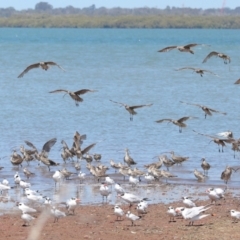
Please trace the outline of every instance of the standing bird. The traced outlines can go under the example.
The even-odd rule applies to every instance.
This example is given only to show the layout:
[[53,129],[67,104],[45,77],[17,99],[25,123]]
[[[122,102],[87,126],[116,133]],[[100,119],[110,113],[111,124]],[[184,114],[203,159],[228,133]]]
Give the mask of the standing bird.
[[147,104],[143,105],[131,106],[128,105],[123,103],[117,102],[110,100],[110,101],[114,103],[119,104],[122,106],[124,106],[126,110],[130,113],[130,121],[134,120],[133,119],[133,115],[136,115],[137,113],[138,112],[134,111],[134,109],[148,106],[152,106],[154,104]]
[[133,159],[129,154],[129,150],[127,147],[125,150],[124,162],[127,163],[127,164],[130,168],[131,165],[135,165],[136,163]]
[[212,116],[212,112],[217,113],[219,113],[225,115],[228,113],[218,111],[210,108],[206,106],[198,104],[189,103],[181,101],[179,102],[184,103],[190,105],[196,106],[200,108],[204,111],[205,115],[205,120],[207,116],[207,115]]
[[54,223],[59,221],[57,220],[62,217],[66,217],[66,214],[63,212],[59,210],[54,207],[52,207],[51,212],[51,213],[54,217]]
[[170,218],[169,222],[175,222],[174,219],[175,216],[176,218],[177,214],[178,213],[176,213],[174,208],[171,206],[169,207],[168,208],[167,212]]
[[232,172],[233,169],[231,167],[227,166],[226,167],[224,171],[223,171],[221,175],[221,179],[225,181],[224,182],[226,183],[226,186],[231,176]]
[[119,219],[119,217],[121,221],[122,219],[122,218],[124,215],[124,211],[117,205],[115,205],[114,208],[114,213],[117,217],[116,221],[120,220]]
[[130,204],[129,208],[131,208],[133,203],[138,203],[142,201],[143,200],[147,201],[149,199],[147,198],[142,198],[130,193],[121,193],[123,194],[118,194],[118,197],[122,198],[122,199]]
[[176,48],[177,49],[181,52],[188,52],[192,54],[194,54],[194,53],[191,49],[191,48],[196,46],[199,45],[205,45],[203,44],[198,44],[192,43],[194,44],[190,44],[182,46],[169,46],[162,49],[157,52],[167,52],[171,50]]
[[78,106],[79,106],[79,102],[83,102],[83,99],[78,95],[82,95],[88,92],[95,92],[98,90],[83,89],[73,92],[68,90],[60,89],[52,91],[48,92],[50,93],[54,93],[65,92],[65,93],[63,97],[67,94],[69,94],[70,97],[75,101],[75,105]]
[[181,164],[183,162],[188,160],[190,158],[188,157],[179,156],[175,155],[174,151],[169,152],[171,153],[171,157],[173,161],[177,164]]
[[50,66],[56,66],[60,68],[61,70],[65,71],[61,66],[54,62],[38,62],[40,63],[36,63],[28,66],[18,77],[19,78],[23,77],[24,75],[25,74],[30,70],[32,69],[41,67],[42,69],[46,71],[48,70]]
[[183,117],[177,120],[171,119],[162,119],[155,122],[160,123],[164,122],[162,121],[167,121],[172,123],[178,126],[179,127],[179,131],[180,133],[182,132],[182,128],[187,127],[187,125],[183,122],[188,120],[191,119],[195,119],[198,117],[194,117],[188,116],[190,117]]
[[133,223],[141,218],[141,216],[137,216],[132,213],[129,211],[128,211],[126,215],[127,218],[132,222],[132,226],[136,225]]
[[195,203],[191,200],[190,199],[189,197],[182,197],[184,205],[188,208],[196,207]]
[[224,190],[220,188],[208,188],[206,191],[207,194],[211,201],[211,205],[214,201],[216,205],[216,201],[221,199],[224,198],[224,194],[226,189]]
[[28,180],[30,176],[35,175],[35,174],[31,172],[26,168],[25,169],[24,167],[23,172],[27,178]]
[[16,150],[13,150],[13,152],[11,156],[10,160],[12,164],[19,167],[19,164],[22,168],[22,163],[24,159],[25,158],[22,158],[20,154],[18,154]]
[[232,223],[236,223],[239,218],[240,220],[240,212],[235,210],[230,210],[231,217],[234,218],[234,222]]
[[205,179],[205,175],[200,172],[199,171],[195,169],[193,173],[194,173],[195,177],[199,180],[197,181],[203,181]]
[[70,213],[71,210],[73,215],[77,206],[78,202],[80,202],[80,199],[74,197],[70,199],[66,202],[66,207],[69,215]]
[[205,58],[202,63],[205,63],[210,57],[215,56],[223,59],[225,64],[229,63],[228,62],[230,63],[231,61],[230,57],[228,55],[214,51],[213,51],[209,53]]
[[101,195],[102,195],[103,199],[103,203],[104,201],[104,197],[106,197],[106,203],[108,198],[108,197],[111,192],[106,183],[102,183],[99,190]]
[[218,75],[208,70],[200,69],[201,68],[186,67],[182,67],[184,68],[176,69],[176,71],[177,71],[189,69],[194,71],[195,73],[200,74],[201,77],[203,77],[204,72],[206,72],[219,77]]
[[203,158],[201,159],[202,163],[201,166],[204,171],[204,175],[208,176],[206,175],[208,175],[208,171],[210,168],[211,167],[209,163],[207,162],[206,162],[205,158]]
[[37,210],[32,208],[28,206],[23,203],[17,203],[18,208],[24,213],[30,213],[37,212]]
[[21,226],[28,226],[30,222],[31,221],[35,219],[35,218],[28,214],[24,212],[23,212],[21,216],[21,217],[24,221],[24,224]]

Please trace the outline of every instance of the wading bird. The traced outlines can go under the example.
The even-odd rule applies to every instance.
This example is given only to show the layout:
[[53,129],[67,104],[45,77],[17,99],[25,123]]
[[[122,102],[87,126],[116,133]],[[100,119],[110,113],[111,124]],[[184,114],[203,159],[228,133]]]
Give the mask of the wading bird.
[[65,93],[63,97],[67,94],[69,94],[70,97],[75,101],[75,105],[78,106],[79,106],[79,102],[83,102],[83,99],[78,95],[82,95],[88,92],[95,92],[98,90],[83,89],[73,92],[68,90],[60,89],[52,91],[48,92],[50,93],[54,93],[65,92]]
[[192,71],[198,74],[200,74],[201,77],[203,77],[203,75],[206,71],[206,73],[210,73],[211,74],[220,77],[218,75],[208,70],[201,69],[199,68],[188,67],[184,67],[179,69],[175,69],[176,71],[185,70],[194,70]]
[[228,62],[230,63],[231,61],[230,57],[228,55],[221,53],[213,51],[209,53],[205,58],[202,63],[205,63],[210,57],[215,56],[223,59],[225,64],[229,63]]
[[189,119],[197,119],[197,117],[193,117],[189,116],[190,117],[183,117],[177,120],[171,119],[162,119],[155,122],[160,123],[164,122],[162,121],[167,121],[172,123],[178,126],[179,127],[179,131],[180,133],[182,132],[182,128],[187,127],[187,125],[183,122],[186,121]]
[[20,78],[24,76],[24,74],[25,74],[30,70],[32,69],[41,67],[43,70],[47,71],[50,67],[51,66],[56,66],[60,68],[61,70],[65,71],[61,66],[54,62],[48,61],[50,62],[41,62],[30,65],[17,77]]
[[206,175],[208,175],[208,171],[210,168],[211,167],[209,163],[206,162],[205,158],[203,158],[201,159],[202,163],[201,166],[204,171],[204,175],[208,176]]
[[137,113],[138,112],[134,111],[134,109],[143,107],[152,106],[153,104],[138,105],[136,106],[130,106],[126,104],[118,102],[116,102],[112,100],[109,100],[112,102],[120,105],[125,107],[125,108],[130,114],[130,121],[134,120],[133,119],[133,115],[136,115]]

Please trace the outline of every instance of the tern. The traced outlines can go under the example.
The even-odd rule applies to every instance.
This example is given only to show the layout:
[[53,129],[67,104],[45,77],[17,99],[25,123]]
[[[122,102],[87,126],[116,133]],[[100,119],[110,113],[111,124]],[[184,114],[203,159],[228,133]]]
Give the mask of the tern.
[[25,74],[30,70],[32,69],[41,67],[42,69],[46,71],[48,70],[50,66],[56,66],[60,68],[61,70],[65,71],[61,66],[54,62],[50,61],[48,62],[41,62],[32,64],[27,67],[18,77],[19,78],[23,77],[24,75]]
[[131,208],[132,204],[134,203],[138,203],[142,201],[143,200],[148,200],[148,198],[142,198],[130,193],[121,193],[123,194],[118,194],[118,198],[119,197],[130,204],[129,208]]
[[233,223],[236,223],[239,218],[240,220],[240,212],[235,210],[230,210],[231,217],[235,220],[234,221]]
[[176,213],[174,208],[171,206],[169,208],[168,206],[167,214],[168,214],[170,218],[169,222],[175,222],[174,217],[178,216],[177,215],[177,213]]
[[35,218],[28,214],[24,212],[23,212],[21,216],[21,217],[24,221],[24,224],[21,226],[25,226],[29,225],[30,222],[35,219]]
[[28,206],[23,203],[17,203],[18,208],[24,213],[30,213],[37,212],[37,210],[32,208]]
[[221,199],[225,199],[224,196],[225,191],[226,189],[224,190],[220,188],[208,188],[206,191],[211,201],[211,203],[215,202],[215,205],[217,201]]
[[140,219],[141,217],[142,216],[137,216],[132,213],[129,211],[128,211],[126,215],[127,218],[132,222],[132,226],[134,226],[134,222]]
[[188,208],[196,207],[195,203],[188,197],[182,197],[184,205]]
[[62,217],[66,217],[66,214],[63,212],[57,209],[55,209],[57,208],[53,206],[51,210],[51,214],[54,216],[54,223],[59,221],[57,220]]
[[119,219],[119,217],[121,221],[122,219],[122,218],[124,215],[124,211],[117,205],[115,205],[114,208],[114,213],[117,217],[116,221],[120,220]]

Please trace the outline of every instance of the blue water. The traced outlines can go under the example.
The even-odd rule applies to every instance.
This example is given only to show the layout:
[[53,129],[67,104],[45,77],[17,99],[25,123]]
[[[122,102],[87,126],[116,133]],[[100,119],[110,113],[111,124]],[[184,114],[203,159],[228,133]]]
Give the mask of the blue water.
[[[209,177],[205,182],[206,186],[223,184],[220,176],[226,165],[239,166],[239,152],[234,160],[231,146],[227,146],[223,153],[219,153],[217,145],[208,141],[212,139],[192,133],[192,129],[210,135],[229,130],[233,131],[235,137],[239,139],[239,108],[240,100],[239,96],[240,86],[232,84],[240,77],[239,72],[240,32],[236,30],[226,30],[142,29],[7,29],[1,28],[0,33],[1,55],[0,59],[1,73],[0,77],[1,115],[0,130],[1,134],[0,155],[5,158],[1,159],[0,165],[5,167],[0,172],[1,179],[6,177],[13,186],[13,175],[17,169],[11,166],[10,157],[13,148],[19,148],[27,139],[40,149],[46,141],[55,136],[58,140],[49,155],[50,159],[63,164],[60,154],[61,140],[63,139],[71,146],[74,133],[78,131],[88,135],[83,147],[95,142],[99,142],[90,152],[102,154],[102,163],[109,166],[109,160],[113,159],[117,162],[123,162],[124,148],[129,148],[138,168],[143,170],[143,165],[154,161],[153,157],[173,150],[177,155],[188,156],[190,160],[181,166],[175,166],[170,170],[179,177],[171,182],[190,183],[197,183],[193,173],[194,168],[202,171],[200,158],[205,157],[212,167],[209,172]],[[51,178],[55,168],[49,173],[45,165],[40,172],[36,162],[31,162],[29,170],[36,172],[36,176],[30,180],[35,190],[39,188],[49,192],[55,184]],[[74,91],[85,88],[94,89],[99,91],[82,95],[84,100],[78,108],[69,96],[62,98],[63,94],[52,94],[48,92],[60,88]],[[16,78],[28,65],[41,61],[55,61],[66,69],[66,73],[55,67],[46,72],[39,69],[30,70],[23,78]],[[194,116],[198,118],[186,122],[188,126],[180,134],[176,125],[164,123],[158,124],[154,121],[164,118],[178,119],[184,116]],[[163,47],[174,45],[184,45],[190,43],[208,44],[212,46],[198,46],[193,48],[194,54],[182,53],[175,49],[166,53],[156,52]],[[129,121],[129,114],[125,109],[109,101],[109,99],[131,105],[154,103],[152,107],[138,109],[133,121]],[[202,110],[193,106],[182,104],[178,101],[202,104],[223,112],[227,112],[227,116],[216,114],[205,119]],[[222,59],[213,57],[203,64],[203,60],[210,51],[224,52],[231,57],[231,64],[224,64]],[[187,70],[179,71],[173,70],[186,66],[198,67],[209,70],[219,75],[221,78],[206,73],[203,77]],[[233,173],[230,187],[239,185],[239,173]],[[86,188],[82,198],[86,203],[91,197],[91,191]],[[66,167],[73,172],[75,170],[70,162]],[[82,171],[87,172],[83,161]],[[43,179],[42,170],[47,177]],[[19,173],[24,178],[21,168]],[[114,173],[111,168],[108,173]]]

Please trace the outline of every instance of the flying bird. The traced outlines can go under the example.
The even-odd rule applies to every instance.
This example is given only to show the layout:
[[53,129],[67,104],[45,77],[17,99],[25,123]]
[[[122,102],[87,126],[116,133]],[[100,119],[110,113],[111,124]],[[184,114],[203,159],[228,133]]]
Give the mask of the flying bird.
[[171,122],[172,123],[178,126],[179,126],[179,130],[180,134],[182,132],[182,128],[186,127],[187,125],[183,122],[188,120],[191,119],[195,119],[198,117],[193,117],[189,116],[187,117],[183,117],[177,120],[171,119],[162,119],[155,122],[160,123],[161,123],[165,121]]
[[95,92],[98,90],[83,89],[73,92],[68,90],[60,89],[52,91],[48,92],[50,93],[54,93],[65,92],[64,97],[66,94],[70,94],[69,95],[75,102],[76,106],[79,106],[79,102],[83,102],[83,99],[78,95],[82,95],[88,92]]
[[119,104],[122,106],[124,106],[126,110],[130,113],[130,121],[134,120],[133,119],[133,115],[136,115],[137,113],[138,112],[134,111],[134,109],[148,106],[152,106],[153,104],[138,105],[136,106],[130,106],[126,104],[118,102],[116,102],[112,100],[109,100],[114,103]]
[[176,48],[177,49],[181,52],[188,52],[192,54],[194,54],[194,53],[191,49],[191,48],[196,46],[199,45],[205,45],[203,44],[197,44],[193,43],[195,44],[190,44],[182,46],[169,46],[162,49],[157,52],[167,52],[171,50]]
[[240,79],[239,79],[233,84],[240,84]]
[[220,77],[218,75],[208,70],[198,68],[188,67],[184,67],[179,69],[175,69],[176,71],[185,70],[189,70],[187,69],[192,70],[196,73],[199,74],[200,74],[201,77],[203,77],[203,75],[206,71],[206,73],[210,73],[211,74]]
[[230,63],[231,61],[230,57],[228,55],[221,53],[213,51],[209,53],[205,58],[202,63],[205,63],[210,57],[215,56],[223,59],[225,64],[229,63],[228,62]]
[[30,70],[32,69],[41,67],[43,70],[47,71],[50,67],[51,66],[56,66],[60,68],[61,70],[65,71],[61,66],[54,62],[50,61],[48,62],[41,62],[30,65],[17,77],[20,78],[24,76],[24,74],[25,74]]
[[212,112],[221,114],[225,115],[228,113],[218,111],[203,105],[190,103],[185,102],[181,101],[179,102],[184,103],[190,105],[196,106],[200,108],[204,111],[205,115],[205,119],[207,116],[207,115],[211,116],[212,114]]

